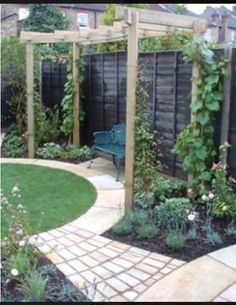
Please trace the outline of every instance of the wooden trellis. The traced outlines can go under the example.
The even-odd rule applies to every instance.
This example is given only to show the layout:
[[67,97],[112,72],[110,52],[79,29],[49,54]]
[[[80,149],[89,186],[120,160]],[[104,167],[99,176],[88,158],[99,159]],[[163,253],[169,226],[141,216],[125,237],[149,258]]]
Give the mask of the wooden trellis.
[[[79,57],[78,47],[81,45],[86,45],[119,41],[128,40],[127,69],[127,87],[126,126],[125,176],[125,213],[131,210],[133,202],[134,180],[134,151],[135,140],[134,135],[136,107],[136,94],[137,74],[138,52],[138,38],[145,38],[171,35],[175,31],[193,32],[197,35],[202,35],[206,32],[207,26],[207,22],[203,19],[192,17],[132,8],[122,7],[116,7],[116,17],[113,26],[100,26],[98,29],[74,31],[55,31],[52,33],[28,32],[22,31],[20,37],[21,41],[27,44],[26,53],[27,81],[27,94],[28,140],[28,154],[29,158],[34,158],[35,154],[34,143],[34,122],[33,99],[33,44],[44,43],[58,43],[62,42],[73,43],[73,72],[74,86],[73,121],[74,125],[73,134],[73,143],[79,147],[79,87],[76,81],[79,72],[75,62]],[[197,72],[195,66],[194,68],[194,76]]]

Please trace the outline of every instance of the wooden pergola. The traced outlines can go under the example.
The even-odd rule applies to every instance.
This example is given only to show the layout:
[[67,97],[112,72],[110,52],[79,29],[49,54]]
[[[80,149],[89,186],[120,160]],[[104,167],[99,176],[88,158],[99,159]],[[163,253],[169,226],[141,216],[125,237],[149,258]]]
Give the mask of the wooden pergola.
[[[202,35],[206,32],[207,26],[207,22],[203,19],[192,17],[159,12],[147,10],[122,7],[116,7],[116,17],[113,26],[101,26],[97,29],[82,31],[54,31],[53,33],[27,32],[22,31],[20,36],[21,42],[26,43],[26,58],[27,80],[27,124],[28,129],[27,133],[28,139],[28,157],[33,159],[35,155],[34,142],[34,121],[33,98],[33,45],[41,43],[60,43],[62,42],[73,43],[73,69],[74,91],[73,114],[73,143],[78,147],[80,143],[79,136],[79,86],[76,80],[79,72],[76,63],[79,58],[79,45],[86,45],[119,41],[128,40],[127,69],[127,95],[126,118],[126,139],[125,162],[125,212],[131,210],[133,202],[134,180],[134,175],[133,171],[134,165],[135,124],[136,102],[137,69],[138,59],[138,39],[142,38],[166,36],[171,35],[175,30],[180,31],[191,32],[197,35]],[[193,65],[193,77],[196,77],[198,73],[196,65]],[[191,92],[195,91],[194,83]]]

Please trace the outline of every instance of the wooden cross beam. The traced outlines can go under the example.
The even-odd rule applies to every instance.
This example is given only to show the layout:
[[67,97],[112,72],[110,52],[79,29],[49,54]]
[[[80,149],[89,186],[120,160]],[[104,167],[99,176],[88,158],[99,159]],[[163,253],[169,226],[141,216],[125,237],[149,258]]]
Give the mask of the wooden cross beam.
[[194,22],[201,21],[207,28],[207,22],[203,19],[200,18],[181,15],[167,13],[148,10],[131,8],[123,7],[120,6],[116,7],[116,15],[115,19],[118,21],[124,21],[127,15],[127,11],[133,12],[131,11],[138,12],[139,14],[139,24],[143,24],[142,23],[146,24],[157,25],[170,26],[189,29],[193,29],[194,23]]

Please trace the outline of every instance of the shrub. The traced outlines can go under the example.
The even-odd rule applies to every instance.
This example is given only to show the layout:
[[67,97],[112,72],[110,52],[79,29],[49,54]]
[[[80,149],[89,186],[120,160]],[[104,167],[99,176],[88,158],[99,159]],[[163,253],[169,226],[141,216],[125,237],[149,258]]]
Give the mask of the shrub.
[[28,254],[27,256],[27,252],[22,251],[18,251],[18,252],[10,257],[7,265],[8,265],[9,270],[11,270],[15,269],[18,271],[19,277],[24,278],[32,269],[31,263]]
[[80,158],[89,158],[91,155],[91,150],[88,146],[84,146],[79,148],[72,144],[70,144],[65,147],[65,151],[63,153],[63,158],[69,159]]
[[212,182],[212,191],[214,195],[214,197],[212,201],[212,211],[214,215],[218,217],[229,216],[235,219],[236,215],[236,193],[235,195],[233,184],[235,184],[235,180],[233,179],[227,179],[227,172],[225,167],[220,161],[218,164],[213,167],[214,174],[214,178]]
[[178,251],[182,249],[185,245],[185,238],[183,234],[179,231],[173,230],[171,230],[168,234],[165,240],[167,247],[175,251]]
[[134,225],[137,226],[139,226],[150,222],[150,218],[147,211],[141,210],[134,210],[136,211],[132,211],[127,214],[126,219]]
[[63,285],[60,288],[58,299],[59,302],[84,302],[88,301],[88,298],[79,290],[71,283],[67,283]]
[[139,227],[137,231],[139,236],[143,238],[152,238],[156,236],[158,232],[157,228],[156,227],[153,223],[146,223],[148,224],[143,224]]
[[117,234],[118,235],[124,235],[124,236],[129,234],[132,233],[133,229],[133,227],[131,223],[127,220],[124,218],[119,221],[119,222],[114,225],[112,229],[113,233]]
[[50,158],[58,158],[62,156],[63,152],[63,151],[62,147],[58,144],[52,142],[50,143],[45,143],[43,146],[43,147],[38,148],[36,153],[38,157],[45,158],[43,159]]
[[174,185],[172,181],[160,176],[156,177],[153,183],[152,189],[156,197],[157,197],[161,200],[165,200],[165,198],[169,198],[173,190]]
[[191,204],[189,199],[185,198],[173,198],[169,199],[166,199],[165,202],[160,203],[160,205],[156,206],[157,220],[160,226],[164,229],[177,229],[182,227],[186,225],[188,221],[188,211],[191,207]]
[[9,134],[4,140],[4,144],[3,151],[6,156],[15,158],[20,157],[26,152],[26,146],[22,137],[17,135],[11,134]]
[[47,281],[47,277],[43,277],[38,271],[34,271],[29,274],[22,283],[19,287],[19,290],[24,294],[25,300],[25,301],[30,302],[43,302],[45,301],[47,296],[46,287]]

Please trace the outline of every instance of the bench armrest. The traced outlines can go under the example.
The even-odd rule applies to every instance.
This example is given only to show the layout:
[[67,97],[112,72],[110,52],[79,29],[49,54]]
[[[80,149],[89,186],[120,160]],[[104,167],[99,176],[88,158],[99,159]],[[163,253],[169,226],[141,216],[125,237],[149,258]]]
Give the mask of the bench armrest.
[[94,139],[94,144],[109,144],[110,140],[109,142],[109,132],[105,131],[101,131],[99,132],[95,132],[93,133]]

